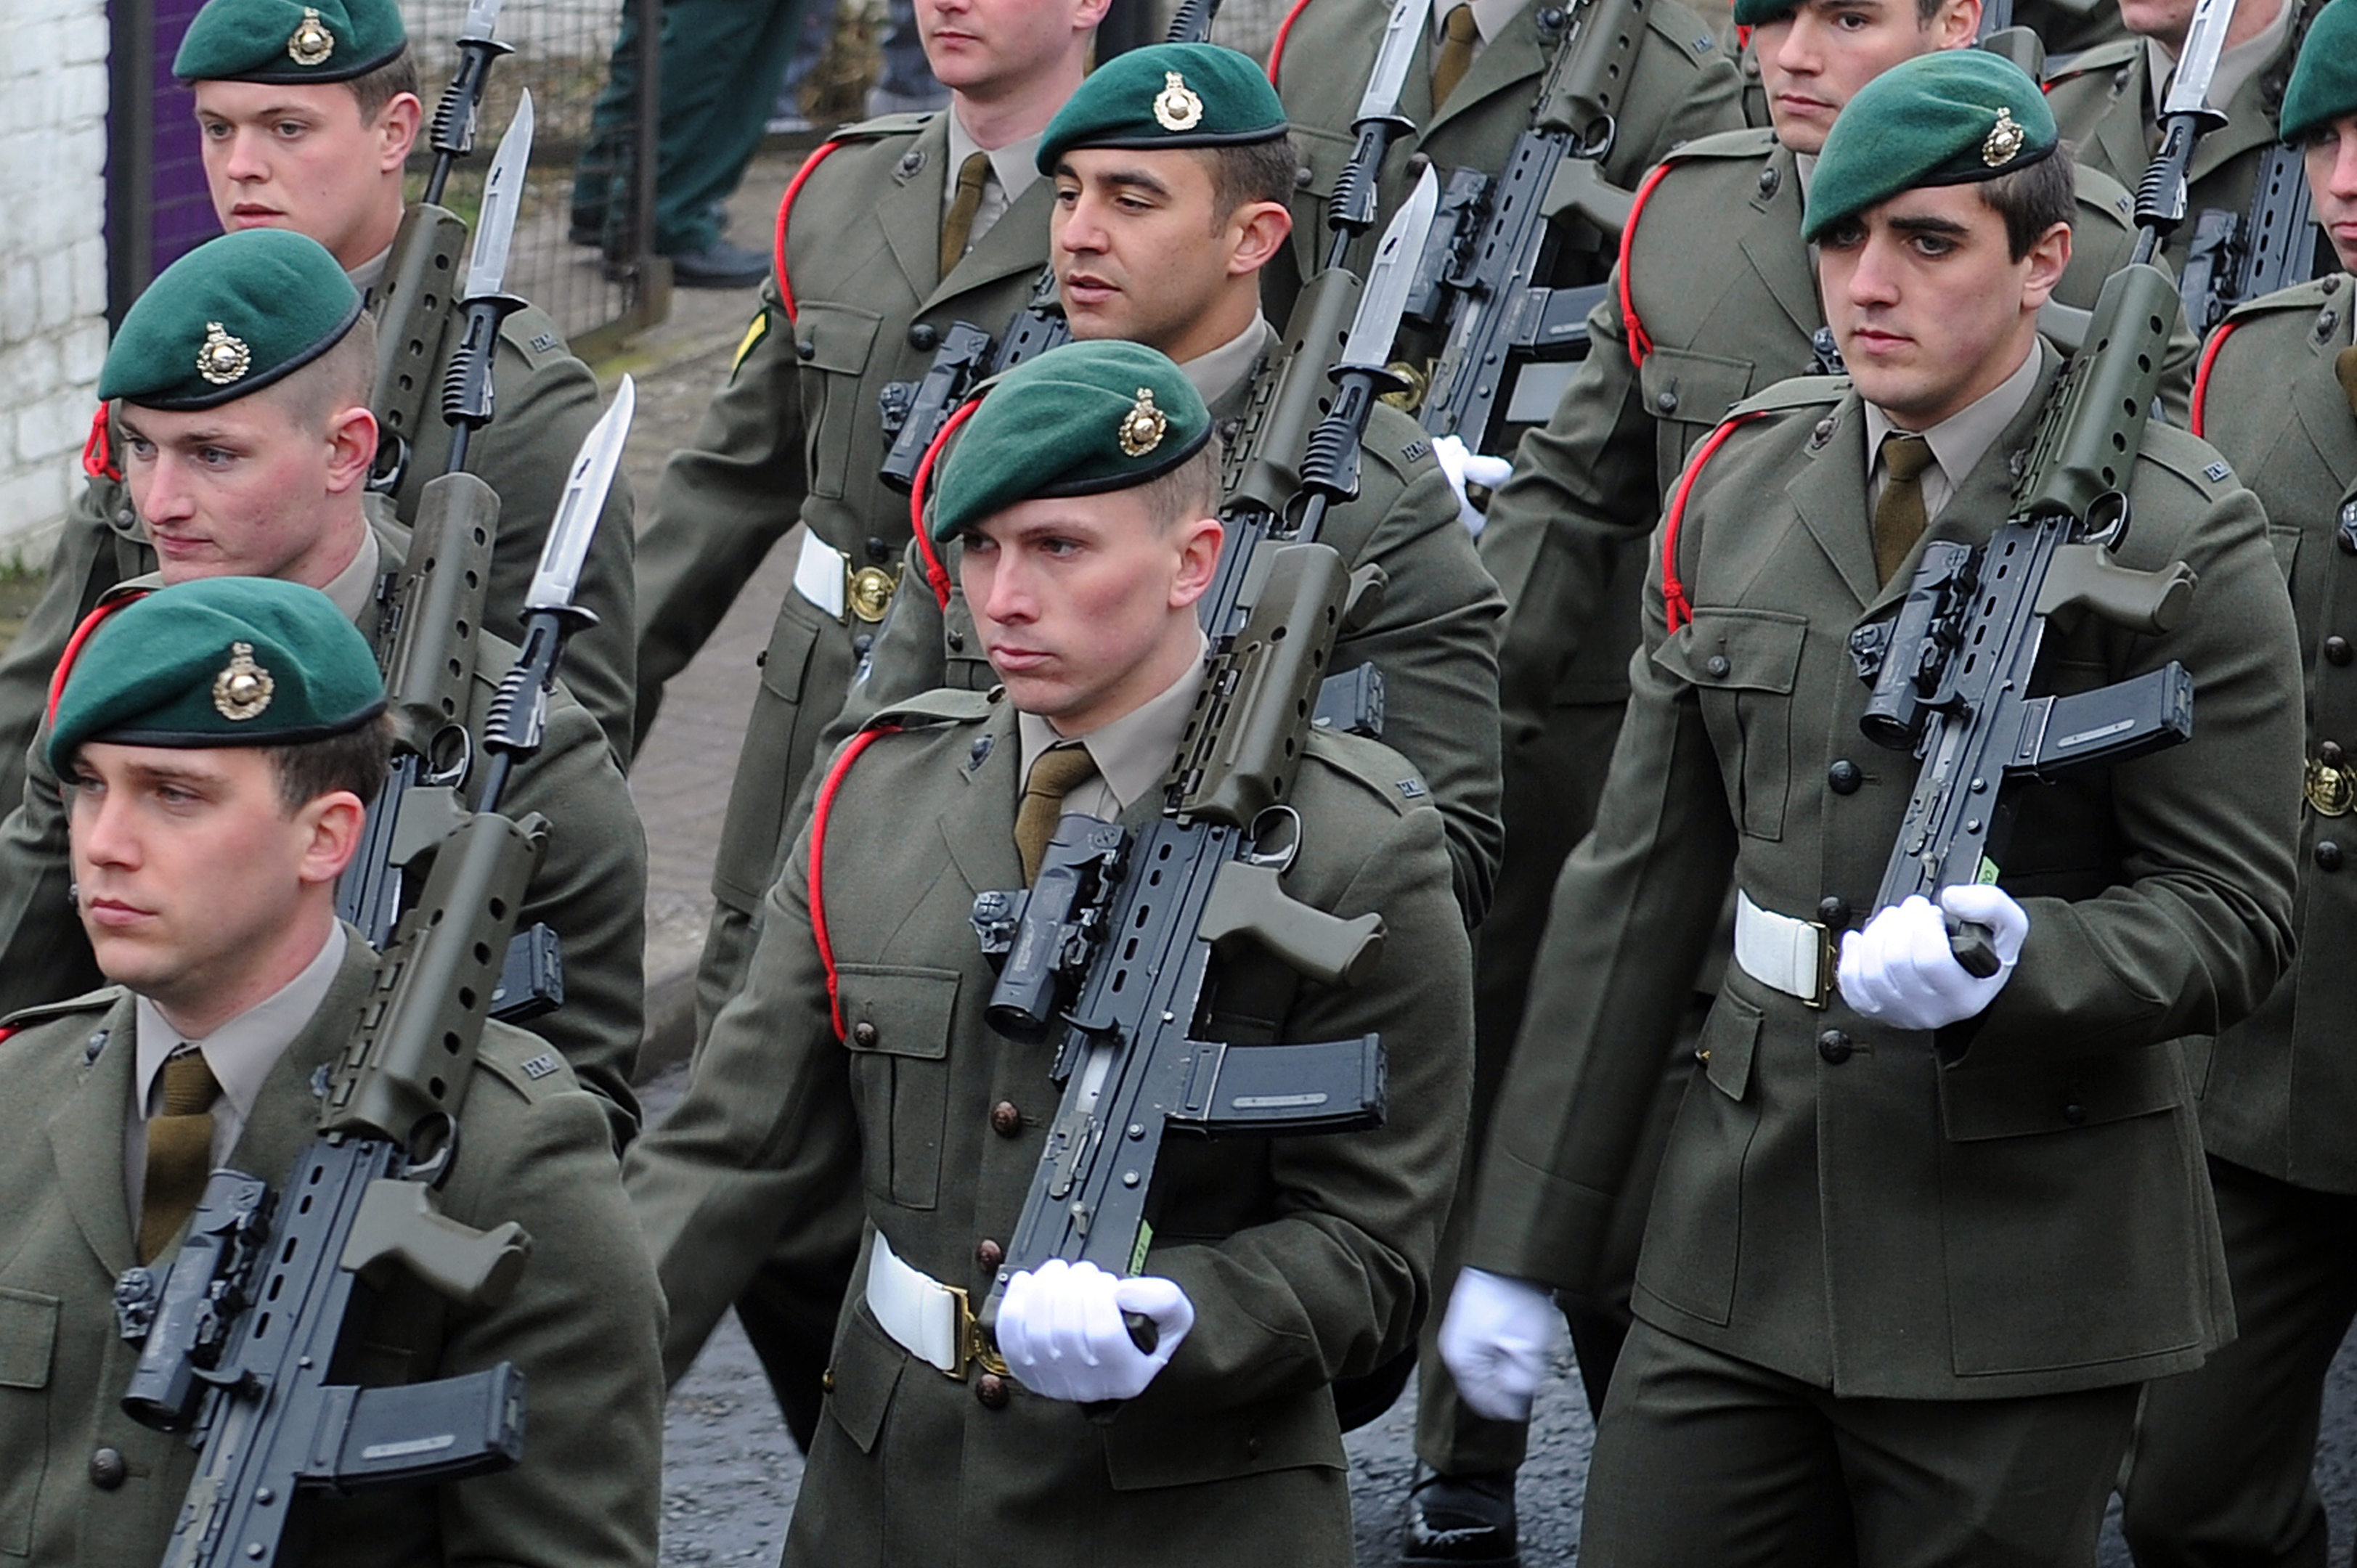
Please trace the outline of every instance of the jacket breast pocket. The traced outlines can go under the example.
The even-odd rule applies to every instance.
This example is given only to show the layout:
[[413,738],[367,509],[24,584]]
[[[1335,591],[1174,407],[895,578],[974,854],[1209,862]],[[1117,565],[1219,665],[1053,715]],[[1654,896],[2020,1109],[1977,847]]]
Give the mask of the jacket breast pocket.
[[[801,304],[793,326],[796,353],[808,371],[817,372],[802,392],[806,416],[806,472],[811,494],[834,499],[845,494],[852,463],[858,457],[856,436],[860,424],[858,400],[866,394],[864,380],[882,318],[876,313],[819,300]],[[867,454],[866,460],[875,461],[881,454]]]
[[1657,474],[1673,476],[1683,467],[1687,453],[1726,413],[1728,408],[1750,394],[1756,368],[1752,361],[1697,353],[1687,349],[1657,346],[1646,358],[1638,374],[1645,410],[1655,416],[1657,432]]
[[906,1208],[931,1209],[938,1200],[950,1074],[948,1047],[958,1002],[959,972],[916,967],[844,963],[838,967],[838,984],[851,1056],[851,1085],[861,1130],[865,1179],[871,1196]]
[[48,1403],[60,1303],[55,1296],[0,1286],[0,1555],[26,1556],[30,1553],[34,1521],[45,1477],[49,1424]]
[[1807,631],[1805,618],[1782,612],[1697,607],[1690,628],[1655,651],[1656,660],[1695,687],[1735,820],[1748,835],[1770,840],[1781,839],[1792,780],[1792,697]]

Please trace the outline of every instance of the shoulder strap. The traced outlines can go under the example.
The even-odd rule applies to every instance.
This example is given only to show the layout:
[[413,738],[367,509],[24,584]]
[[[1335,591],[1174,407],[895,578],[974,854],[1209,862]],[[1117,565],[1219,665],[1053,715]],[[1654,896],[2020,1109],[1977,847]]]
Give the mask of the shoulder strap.
[[840,1006],[837,972],[823,904],[823,855],[826,832],[834,799],[851,766],[868,746],[886,735],[899,733],[897,725],[878,725],[863,730],[845,744],[831,766],[815,800],[812,816],[807,891],[816,947],[823,967],[832,1023],[839,1042],[848,1037]]

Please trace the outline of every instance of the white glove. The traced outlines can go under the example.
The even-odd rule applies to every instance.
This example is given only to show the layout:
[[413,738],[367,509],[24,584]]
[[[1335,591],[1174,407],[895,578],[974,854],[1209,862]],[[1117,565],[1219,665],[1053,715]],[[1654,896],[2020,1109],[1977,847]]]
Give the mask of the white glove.
[[1458,500],[1460,521],[1476,538],[1486,524],[1485,515],[1472,505],[1467,495],[1468,482],[1493,489],[1503,482],[1513,471],[1510,460],[1472,452],[1458,435],[1437,436],[1431,443],[1434,455]]
[[[1994,886],[1957,885],[1942,889],[1938,909],[1919,895],[1878,913],[1862,930],[1844,934],[1836,978],[1843,996],[1859,1014],[1901,1029],[1932,1030],[1975,1016],[1986,1008],[2007,983],[2029,930],[2029,916],[2014,899]],[[1999,969],[1987,978],[1974,977],[1954,959],[1943,911],[1957,919],[1991,927]]]
[[1467,1267],[1459,1271],[1438,1337],[1438,1349],[1456,1380],[1463,1402],[1480,1416],[1496,1421],[1528,1421],[1535,1391],[1543,1380],[1565,1327],[1563,1316],[1547,1291],[1526,1281]]
[[[1172,1357],[1191,1328],[1196,1316],[1191,1303],[1176,1282],[1156,1277],[1119,1278],[1087,1262],[1072,1264],[1053,1258],[1036,1271],[1018,1272],[1009,1282],[1000,1305],[996,1330],[998,1349],[1012,1374],[1041,1396],[1077,1402],[1125,1400],[1139,1395]],[[1123,1312],[1139,1313],[1153,1322],[1158,1340],[1153,1352],[1141,1350],[1131,1337]]]

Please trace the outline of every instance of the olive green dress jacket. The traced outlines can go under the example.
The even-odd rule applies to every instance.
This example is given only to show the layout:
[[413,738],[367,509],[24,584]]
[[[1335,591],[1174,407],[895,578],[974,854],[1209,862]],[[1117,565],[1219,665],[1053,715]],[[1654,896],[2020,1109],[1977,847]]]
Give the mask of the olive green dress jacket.
[[[2337,273],[2242,306],[2225,323],[2199,401],[2202,435],[2233,463],[2266,507],[2277,560],[2287,571],[2298,623],[2309,757],[2357,744],[2357,682],[2349,649],[2357,626],[2357,419],[2334,370],[2337,357],[2351,348],[2352,277]],[[2348,1134],[2351,1110],[2357,1107],[2357,1057],[2350,1049],[2350,1019],[2357,1000],[2357,976],[2346,958],[2357,935],[2356,820],[2349,816],[2349,765],[2315,762],[2299,827],[2299,886],[2295,918],[2301,959],[2255,1015],[2216,1040],[2202,1093],[2201,1118],[2209,1149],[2233,1163],[2308,1189],[2357,1194],[2357,1151]]]
[[[1345,1460],[1329,1383],[1372,1370],[1410,1345],[1428,1302],[1431,1258],[1457,1169],[1469,1074],[1468,948],[1435,812],[1395,754],[1354,737],[1314,736],[1292,798],[1304,827],[1287,892],[1338,915],[1380,911],[1389,937],[1378,974],[1354,989],[1312,984],[1248,947],[1219,971],[1203,1029],[1231,1041],[1328,1040],[1379,1030],[1387,1052],[1389,1123],[1379,1133],[1164,1144],[1148,1206],[1154,1238],[1142,1272],[1176,1280],[1197,1308],[1193,1332],[1143,1396],[1106,1412],[1037,1397],[1009,1379],[946,1377],[883,1334],[856,1285],[836,1333],[826,1411],[799,1497],[785,1561],[802,1565],[1199,1563],[1348,1564],[1353,1560]],[[830,1020],[829,975],[813,932],[807,833],[771,893],[748,983],[718,1018],[684,1100],[629,1156],[626,1179],[671,1305],[673,1362],[699,1344],[783,1233],[852,1189],[866,1210],[863,1258],[879,1231],[909,1264],[981,1300],[1026,1197],[1059,1101],[1048,1047],[1017,1045],[989,1030],[982,1015],[994,980],[969,924],[975,894],[1022,884],[1012,836],[1020,750],[1012,707],[974,693],[937,693],[878,720],[906,728],[875,741],[847,769],[826,823],[823,903],[844,1033]]]
[[[2079,691],[2180,660],[2195,683],[2192,739],[2139,759],[2025,790],[2000,881],[2029,913],[2029,935],[2010,981],[1983,1014],[1934,1037],[1867,1021],[1835,997],[1819,1011],[1729,965],[1661,1168],[1638,1273],[1634,1313],[1661,1329],[1844,1396],[1936,1400],[2044,1394],[2139,1380],[2190,1368],[2232,1333],[2232,1310],[2181,1037],[2226,1028],[2258,1005],[2289,958],[2298,745],[2292,616],[2257,502],[2207,446],[2155,425],[2129,485],[2135,521],[2119,553],[2132,568],[2184,560],[2201,577],[2192,612],[2174,633],[2145,638],[2086,617],[2048,626],[2037,689]],[[1849,633],[1903,596],[1921,549],[1878,589],[1869,539],[1863,405],[1843,381],[1777,388],[1703,468],[1674,546],[1693,622],[1667,631],[1661,572],[1649,578],[1631,699],[1595,832],[1566,865],[1528,1015],[1484,1154],[1469,1262],[1577,1291],[1587,1285],[1636,1128],[1729,879],[1765,909],[1809,919],[1834,898],[1860,924],[1871,911],[1919,764],[1864,739]],[[1963,481],[1925,537],[1979,543],[2001,519],[2056,360],[2050,350],[2040,391]]]
[[[565,984],[564,1005],[533,1021],[533,1032],[559,1048],[586,1085],[612,1106],[617,1147],[635,1133],[639,1112],[630,1086],[643,1028],[646,855],[643,828],[614,757],[592,717],[559,683],[540,749],[519,763],[500,807],[507,815],[539,811],[551,823],[546,853],[528,888],[519,928],[544,920],[559,937]],[[17,806],[0,820],[0,1013],[65,997],[102,983],[69,892],[72,877],[67,821],[58,779],[47,764],[45,723],[28,754],[31,775]],[[518,657],[513,644],[479,634],[466,723],[469,735],[484,735],[500,681]],[[401,571],[407,531],[378,525],[382,571]],[[374,644],[387,633],[373,598],[357,624]],[[132,589],[157,585],[146,578],[126,585]]]
[[[494,359],[495,419],[470,441],[467,468],[490,485],[501,502],[485,615],[486,628],[512,640],[521,637],[523,604],[580,443],[603,412],[596,380],[586,365],[570,354],[552,320],[529,306],[504,322]],[[26,751],[40,721],[50,675],[73,629],[115,585],[156,572],[158,563],[122,480],[99,476],[77,492],[48,568],[44,591],[17,639],[0,658],[0,800],[14,802],[23,789]],[[600,725],[625,769],[630,762],[635,659],[634,532],[629,482],[619,477],[608,499],[579,584],[577,600],[599,620],[567,644],[566,682]],[[439,418],[437,403],[394,499],[400,521],[414,522],[424,485],[446,468],[451,431]]]
[[[532,1235],[533,1255],[509,1301],[491,1310],[457,1307],[405,1274],[372,1300],[362,1291],[330,1377],[373,1386],[420,1381],[512,1361],[529,1380],[523,1460],[511,1471],[426,1488],[376,1491],[305,1504],[314,1539],[305,1561],[318,1566],[479,1564],[651,1568],[656,1553],[663,1395],[659,1354],[662,1306],[619,1180],[603,1107],[530,1034],[490,1025],[462,1114],[467,1137],[440,1201],[447,1216],[479,1229],[515,1219]],[[0,1025],[0,1072],[16,1112],[0,1129],[0,1166],[10,1199],[0,1207],[0,1561],[52,1568],[159,1563],[199,1458],[184,1439],[139,1426],[118,1407],[139,1352],[119,1336],[112,1297],[117,1275],[135,1262],[122,1156],[136,1049],[131,996],[112,988]],[[335,1059],[358,1025],[376,957],[350,929],[350,950],[317,1014],[272,1069],[229,1163],[277,1187],[317,1131],[313,1075]],[[92,1465],[102,1448],[121,1455],[124,1468]]]

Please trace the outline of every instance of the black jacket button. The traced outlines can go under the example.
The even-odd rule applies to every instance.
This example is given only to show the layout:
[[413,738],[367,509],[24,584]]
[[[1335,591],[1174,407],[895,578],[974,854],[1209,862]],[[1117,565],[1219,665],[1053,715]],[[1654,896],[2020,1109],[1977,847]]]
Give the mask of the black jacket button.
[[990,1122],[994,1131],[1002,1136],[1012,1137],[1021,1132],[1022,1117],[1018,1108],[1012,1101],[1001,1101],[994,1106],[990,1114]]
[[128,1466],[124,1455],[113,1446],[102,1446],[93,1452],[89,1460],[89,1474],[91,1483],[101,1490],[112,1491],[120,1487],[127,1477]]
[[976,1398],[985,1407],[993,1410],[1002,1410],[1008,1402],[1010,1396],[1005,1377],[993,1373],[985,1373],[976,1380],[974,1389]]
[[920,351],[930,351],[936,348],[940,340],[939,331],[931,324],[920,322],[910,326],[908,334],[908,341],[911,347]]
[[1857,764],[1847,759],[1839,759],[1828,768],[1828,786],[1837,795],[1846,796],[1855,793],[1862,784],[1863,773]]
[[1821,1032],[1818,1041],[1818,1051],[1823,1060],[1831,1065],[1838,1066],[1847,1061],[1853,1054],[1854,1048],[1850,1038],[1846,1032],[1836,1027]]
[[2318,867],[2326,872],[2335,872],[2341,868],[2343,857],[2341,847],[2335,842],[2328,840],[2317,843],[2313,852],[2313,859]]
[[874,1023],[863,1019],[853,1026],[852,1036],[854,1043],[861,1047],[873,1047],[877,1042],[879,1036]]
[[2346,638],[2336,635],[2326,638],[2323,646],[2324,655],[2328,661],[2336,666],[2348,666],[2352,660],[2352,646]]
[[978,1265],[986,1273],[995,1273],[1005,1261],[1004,1247],[995,1240],[985,1239],[979,1242],[975,1250],[975,1256]]

